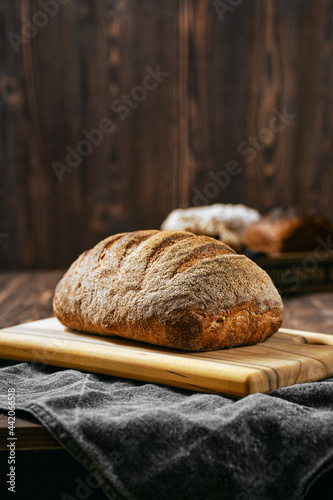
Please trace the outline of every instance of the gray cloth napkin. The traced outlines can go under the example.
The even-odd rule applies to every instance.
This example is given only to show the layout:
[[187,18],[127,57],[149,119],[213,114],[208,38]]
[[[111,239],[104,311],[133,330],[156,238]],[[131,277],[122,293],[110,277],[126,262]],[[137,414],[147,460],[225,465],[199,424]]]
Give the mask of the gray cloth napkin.
[[309,487],[321,474],[333,467],[333,378],[321,382],[296,385],[274,391],[268,395],[256,394],[237,400],[217,395],[192,392],[185,390],[71,370],[25,363],[0,367],[0,408],[7,409],[7,388],[15,388],[17,409],[25,410],[34,415],[73,456],[95,475],[107,496],[112,499],[197,500],[217,500],[224,499],[241,500],[302,499]]

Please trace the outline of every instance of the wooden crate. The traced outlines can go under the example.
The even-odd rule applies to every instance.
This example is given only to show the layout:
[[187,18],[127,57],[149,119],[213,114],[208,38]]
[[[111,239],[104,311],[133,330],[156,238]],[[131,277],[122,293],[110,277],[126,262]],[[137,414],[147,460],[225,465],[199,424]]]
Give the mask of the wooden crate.
[[316,251],[314,252],[302,252],[288,253],[271,256],[262,256],[252,259],[269,274],[280,293],[285,295],[305,292],[333,290],[333,251]]

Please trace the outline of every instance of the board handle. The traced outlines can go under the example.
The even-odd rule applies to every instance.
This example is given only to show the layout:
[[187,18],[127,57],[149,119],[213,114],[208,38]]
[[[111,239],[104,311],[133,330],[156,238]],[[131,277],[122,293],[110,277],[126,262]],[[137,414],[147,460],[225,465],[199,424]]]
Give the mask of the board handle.
[[333,335],[306,331],[294,330],[295,329],[280,328],[279,331],[281,333],[301,336],[306,339],[309,344],[333,345]]

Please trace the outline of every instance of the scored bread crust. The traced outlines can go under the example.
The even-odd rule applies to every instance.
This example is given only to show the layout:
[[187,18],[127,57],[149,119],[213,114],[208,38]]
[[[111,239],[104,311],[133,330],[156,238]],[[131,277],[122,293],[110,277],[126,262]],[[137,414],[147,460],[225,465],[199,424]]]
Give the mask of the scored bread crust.
[[102,241],[90,250],[83,253],[71,266],[57,286],[53,301],[54,313],[63,325],[76,330],[104,335],[114,335],[176,349],[196,351],[217,349],[261,342],[275,333],[282,324],[283,307],[281,298],[267,273],[245,256],[237,254],[225,244],[207,236],[197,236],[189,232],[145,230],[114,235]]

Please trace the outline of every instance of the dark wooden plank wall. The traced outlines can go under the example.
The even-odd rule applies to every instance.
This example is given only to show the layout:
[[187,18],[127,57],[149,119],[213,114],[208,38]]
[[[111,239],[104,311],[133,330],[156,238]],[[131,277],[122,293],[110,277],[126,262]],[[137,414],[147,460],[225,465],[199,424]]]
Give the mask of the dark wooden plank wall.
[[[82,251],[111,233],[142,228],[157,228],[169,211],[179,206],[219,202],[245,203],[264,212],[276,205],[314,207],[332,217],[333,103],[333,0],[222,0],[113,0],[2,0],[0,6],[0,268],[53,268],[67,266]],[[85,138],[81,131],[95,129],[103,118],[112,119],[116,129],[103,137],[103,141],[59,182],[52,165],[56,161],[65,165],[66,145],[75,148]],[[115,99],[141,85],[149,67],[156,69],[169,73],[142,101],[132,104],[133,109],[120,111]],[[59,12],[47,15],[46,23],[28,40],[26,22],[44,24],[42,2]],[[271,122],[276,113],[284,111],[294,116]],[[222,172],[229,168],[234,166],[229,179]],[[21,44],[12,34],[26,36]],[[219,176],[222,186],[213,179],[212,172]],[[139,98],[144,96],[136,89]]]

